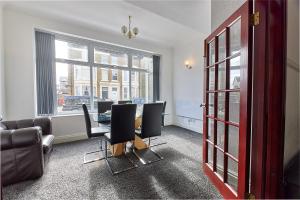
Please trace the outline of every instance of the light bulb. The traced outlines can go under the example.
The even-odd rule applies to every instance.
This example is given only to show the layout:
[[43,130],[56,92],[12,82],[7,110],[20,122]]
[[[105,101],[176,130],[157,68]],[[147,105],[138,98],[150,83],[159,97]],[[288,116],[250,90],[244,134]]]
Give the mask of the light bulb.
[[134,35],[137,35],[139,32],[138,28],[136,26],[134,29],[133,27],[133,31],[132,29]]
[[127,31],[127,28],[124,24],[121,28],[121,32],[125,35]]

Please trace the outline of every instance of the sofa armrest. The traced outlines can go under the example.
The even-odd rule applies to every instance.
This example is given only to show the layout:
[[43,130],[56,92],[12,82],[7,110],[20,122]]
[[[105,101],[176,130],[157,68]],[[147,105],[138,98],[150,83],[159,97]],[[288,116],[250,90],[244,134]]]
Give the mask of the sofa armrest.
[[38,126],[41,127],[42,131],[42,135],[51,135],[52,133],[52,126],[51,119],[48,117],[42,117],[40,118],[35,118],[34,121],[34,126]]
[[14,130],[11,135],[12,139],[12,143],[13,147],[23,147],[33,145],[39,143],[41,143],[41,128],[37,127],[29,127],[31,128],[26,128]]
[[1,150],[11,149],[13,147],[12,144],[11,135],[13,131],[11,130],[2,130],[0,131],[1,137]]

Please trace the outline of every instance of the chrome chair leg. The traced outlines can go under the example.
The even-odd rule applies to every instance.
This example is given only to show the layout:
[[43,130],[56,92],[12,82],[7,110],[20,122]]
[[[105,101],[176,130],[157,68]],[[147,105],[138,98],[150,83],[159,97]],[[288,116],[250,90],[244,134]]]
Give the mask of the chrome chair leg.
[[[168,144],[166,143],[168,142],[163,142],[161,143],[156,144],[149,146],[152,147]],[[157,138],[151,138],[151,141],[157,140],[159,138],[155,137]],[[145,142],[145,141],[144,140],[144,142]]]
[[104,139],[100,138],[99,143],[99,148],[100,150],[93,151],[89,152],[86,152],[84,155],[83,163],[86,164],[94,162],[101,160],[105,159],[104,158],[103,156],[102,158],[100,154],[99,157],[96,158],[91,160],[87,160],[86,157],[87,155],[92,154],[99,152],[99,154],[103,151],[103,147],[102,142],[103,144],[103,140]]
[[134,164],[134,163],[126,154],[126,144],[125,146],[125,150],[124,155],[131,164],[131,166],[125,169],[120,170],[116,171],[113,170],[109,162],[107,155],[107,140],[105,140],[105,159],[108,166],[109,170],[110,171],[112,175],[121,174],[119,173],[125,172],[127,171],[138,167],[138,165]]
[[[133,151],[134,155],[138,158],[143,165],[151,164],[152,163],[157,162],[164,159],[162,156],[152,149],[151,148],[152,146],[150,144],[151,139],[149,138],[148,144],[149,146],[148,150],[149,150],[159,159],[153,160],[146,160],[142,157],[139,155],[138,154],[135,150],[135,149],[133,146]],[[159,146],[157,145],[152,145],[155,146]],[[160,143],[159,145],[161,145]]]

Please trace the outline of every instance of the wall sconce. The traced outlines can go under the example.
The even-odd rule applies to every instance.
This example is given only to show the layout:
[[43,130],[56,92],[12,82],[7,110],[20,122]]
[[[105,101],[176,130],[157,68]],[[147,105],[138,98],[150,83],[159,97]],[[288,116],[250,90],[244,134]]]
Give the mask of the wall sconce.
[[189,62],[190,61],[185,61],[185,67],[188,69],[192,69],[192,67]]

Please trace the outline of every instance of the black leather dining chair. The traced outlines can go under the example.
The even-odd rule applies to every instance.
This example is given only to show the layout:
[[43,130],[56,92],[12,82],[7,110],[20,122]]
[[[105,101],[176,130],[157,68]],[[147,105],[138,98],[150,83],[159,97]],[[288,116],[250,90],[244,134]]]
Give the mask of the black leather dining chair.
[[[96,137],[100,137],[99,144],[100,149],[95,151],[85,153],[84,158],[84,164],[94,162],[102,159],[104,158],[100,158],[100,152],[103,151],[102,142],[102,137],[103,137],[105,133],[109,132],[109,127],[105,126],[101,126],[92,128],[91,123],[91,122],[88,110],[86,105],[84,104],[82,104],[82,109],[83,107],[85,121],[86,127],[86,132],[89,139],[92,138]],[[95,159],[91,160],[86,160],[86,155],[96,153],[99,152],[99,157]]]
[[139,155],[137,151],[133,148],[133,152],[136,156],[143,164],[147,164],[158,161],[163,159],[163,157],[153,150],[152,150],[150,145],[151,137],[154,137],[161,136],[161,128],[162,130],[161,122],[161,118],[163,110],[163,103],[151,103],[147,104],[144,104],[143,109],[142,120],[141,129],[137,130],[135,134],[142,139],[148,138],[148,149],[154,153],[158,158],[158,159],[152,161],[150,160],[147,161]]
[[[129,141],[133,141],[135,138],[135,126],[136,104],[125,104],[123,105],[112,105],[111,116],[111,127],[110,132],[105,134],[105,159],[110,171],[113,175],[123,172],[124,172],[137,167],[129,157],[127,157],[126,152],[126,143]],[[120,143],[125,143],[124,148],[124,154],[131,164],[131,166],[125,169],[122,169],[118,171],[113,171],[109,162],[109,160],[107,154],[107,143],[111,143],[109,144],[112,145]]]
[[118,101],[118,104],[132,104],[132,101],[130,100],[122,100]]
[[164,120],[165,122],[164,117],[165,119],[165,115],[166,103],[168,102],[164,101],[156,101],[156,103],[163,103],[163,109],[161,119],[161,126],[165,127],[163,126],[165,126]]
[[98,114],[103,113],[104,113],[109,110],[111,110],[111,106],[112,106],[114,102],[112,101],[98,101]]

